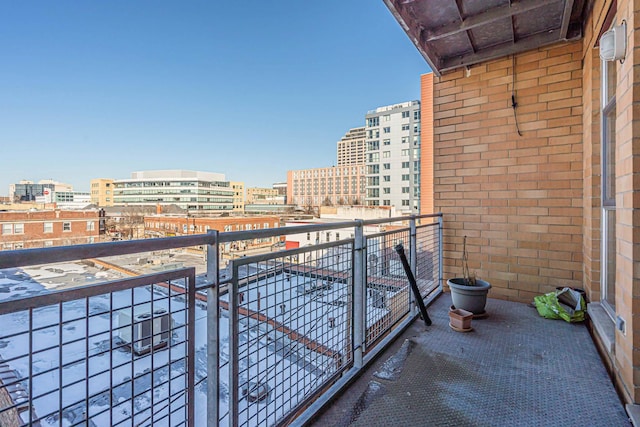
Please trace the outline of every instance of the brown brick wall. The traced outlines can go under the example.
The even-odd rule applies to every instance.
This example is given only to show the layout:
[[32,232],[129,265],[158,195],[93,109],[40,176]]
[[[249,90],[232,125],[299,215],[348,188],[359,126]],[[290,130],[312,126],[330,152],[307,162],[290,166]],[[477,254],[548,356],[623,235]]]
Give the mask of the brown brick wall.
[[582,43],[574,42],[539,49],[518,55],[516,61],[517,116],[522,136],[517,135],[511,103],[513,64],[511,56],[471,67],[468,77],[464,69],[446,74],[434,81],[434,207],[445,214],[445,278],[461,275],[462,236],[468,236],[469,268],[493,284],[490,296],[529,302],[536,295],[547,292],[557,286],[582,286],[583,167],[582,150]]
[[433,87],[434,75],[431,73],[421,75],[421,149],[420,172],[420,214],[430,214],[435,213],[433,194],[434,194],[433,176],[434,172],[433,153],[433,111],[434,107],[433,98]]
[[[51,210],[47,211],[20,211],[0,212],[0,251],[6,245],[11,245],[11,249],[16,249],[20,244],[24,248],[41,248],[46,246],[45,242],[52,242],[51,246],[58,246],[90,243],[91,238],[98,243],[99,235],[99,228],[100,215],[98,211],[76,211]],[[2,224],[22,224],[24,229],[23,233],[2,234]],[[52,232],[44,232],[44,222],[51,222],[53,226]],[[63,231],[63,224],[66,222],[70,223],[71,231]],[[87,230],[87,222],[94,222],[93,230]]]

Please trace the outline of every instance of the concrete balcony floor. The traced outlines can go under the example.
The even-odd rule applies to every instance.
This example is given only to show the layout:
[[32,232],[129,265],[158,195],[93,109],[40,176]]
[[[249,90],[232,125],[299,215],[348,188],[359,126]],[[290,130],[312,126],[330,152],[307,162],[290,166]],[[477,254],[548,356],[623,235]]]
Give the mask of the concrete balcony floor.
[[472,320],[472,332],[455,332],[449,327],[448,310],[451,303],[450,294],[443,294],[427,309],[434,324],[428,327],[418,318],[394,344],[315,421],[316,426],[584,426],[632,426],[585,325],[545,319],[539,316],[534,308],[525,304],[489,299],[487,303],[488,318]]

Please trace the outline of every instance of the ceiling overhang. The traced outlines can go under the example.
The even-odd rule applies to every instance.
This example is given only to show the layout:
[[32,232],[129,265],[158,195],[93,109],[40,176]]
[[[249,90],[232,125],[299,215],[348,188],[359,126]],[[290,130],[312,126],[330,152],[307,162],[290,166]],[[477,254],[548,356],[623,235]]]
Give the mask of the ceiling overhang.
[[384,0],[384,2],[436,74],[521,52],[562,41],[576,40],[582,37],[583,14],[586,0]]

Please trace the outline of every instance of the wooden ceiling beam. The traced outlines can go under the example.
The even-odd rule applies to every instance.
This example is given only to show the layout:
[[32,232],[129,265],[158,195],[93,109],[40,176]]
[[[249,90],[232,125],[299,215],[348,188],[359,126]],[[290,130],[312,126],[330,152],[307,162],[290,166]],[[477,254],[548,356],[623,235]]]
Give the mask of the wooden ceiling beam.
[[[441,39],[483,25],[518,14],[544,7],[558,2],[563,0],[522,0],[507,4],[487,10],[478,14],[463,18],[461,22],[454,22],[427,32],[425,41],[429,42]],[[573,3],[573,0],[564,0],[567,2]],[[570,16],[570,8],[569,10],[569,18]]]
[[572,12],[574,0],[565,0],[565,3],[560,31],[560,39],[566,39]]

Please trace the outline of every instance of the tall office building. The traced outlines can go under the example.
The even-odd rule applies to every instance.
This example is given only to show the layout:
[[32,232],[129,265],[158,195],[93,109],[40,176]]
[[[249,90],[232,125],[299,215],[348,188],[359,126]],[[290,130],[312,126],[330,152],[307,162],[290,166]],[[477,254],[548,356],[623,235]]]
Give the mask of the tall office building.
[[175,205],[183,209],[192,210],[204,210],[212,212],[233,212],[234,200],[234,190],[226,179],[224,174],[206,172],[182,170],[156,170],[132,173],[131,179],[114,180],[114,206],[136,205],[140,206]]
[[233,211],[237,213],[244,213],[245,205],[245,199],[244,190],[245,192],[244,182],[231,181],[230,184],[234,194],[233,201]]
[[366,134],[364,126],[350,129],[337,144],[337,166],[358,165],[365,163],[365,140]]
[[365,117],[366,147],[366,171],[367,179],[365,200],[368,206],[395,206],[398,212],[404,214],[419,214],[420,202],[420,122],[421,115],[420,102],[416,100],[377,108],[367,113]]

